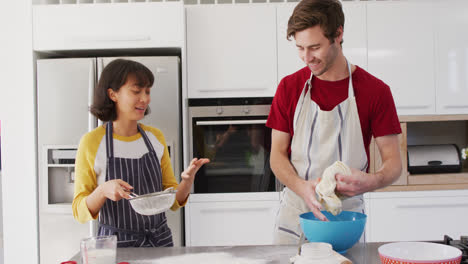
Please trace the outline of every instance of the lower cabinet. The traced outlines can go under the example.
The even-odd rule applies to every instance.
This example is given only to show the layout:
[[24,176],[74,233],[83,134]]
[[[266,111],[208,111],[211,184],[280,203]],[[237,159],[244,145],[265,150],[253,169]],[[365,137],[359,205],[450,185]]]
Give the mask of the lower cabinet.
[[378,193],[368,193],[366,199],[368,211],[368,219],[366,233],[367,242],[410,241],[442,240],[444,235],[448,235],[455,239],[460,239],[460,235],[468,235],[468,227],[465,220],[468,219],[468,190],[449,190],[447,191],[388,192]]
[[246,194],[192,194],[185,210],[186,214],[186,246],[221,246],[244,245],[269,245],[273,244],[273,233],[276,215],[279,207],[279,193],[273,192],[271,193],[262,193],[256,196],[250,193]]
[[[70,207],[70,214],[50,213],[40,213],[39,218],[39,230],[40,234],[39,238],[40,248],[40,263],[61,263],[69,259],[77,253],[80,252],[80,241],[85,238],[89,237],[89,224],[80,224],[74,219],[71,213],[71,204]],[[3,263],[3,258],[0,262]]]
[[[366,242],[419,241],[442,240],[445,234],[455,239],[468,234],[468,227],[465,222],[468,217],[468,190],[446,190],[444,191],[416,191],[394,192],[371,192],[364,195],[367,220],[365,234]],[[279,206],[279,193],[266,193],[262,198],[249,194],[242,198],[242,194],[210,194],[199,197],[192,194],[186,208],[185,222],[186,246],[222,246],[245,245],[264,245],[273,244],[273,234],[276,216]]]

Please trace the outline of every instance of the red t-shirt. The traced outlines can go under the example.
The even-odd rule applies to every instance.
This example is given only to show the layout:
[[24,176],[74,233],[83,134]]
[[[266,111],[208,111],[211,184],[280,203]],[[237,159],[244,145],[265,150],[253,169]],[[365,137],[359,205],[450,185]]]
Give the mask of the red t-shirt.
[[[369,160],[369,147],[372,136],[377,137],[393,134],[397,134],[401,133],[401,129],[392,95],[389,86],[360,67],[356,66],[355,70],[352,74],[352,79],[358,112],[360,120],[363,138],[368,160]],[[310,76],[311,72],[307,66],[295,73],[283,78],[278,86],[271,108],[266,125],[271,128],[288,133],[294,137],[293,126],[294,112],[299,98],[305,83]],[[310,94],[312,99],[322,110],[329,111],[334,108],[348,97],[348,89],[349,77],[338,81],[324,81],[314,76],[312,80],[312,90]]]

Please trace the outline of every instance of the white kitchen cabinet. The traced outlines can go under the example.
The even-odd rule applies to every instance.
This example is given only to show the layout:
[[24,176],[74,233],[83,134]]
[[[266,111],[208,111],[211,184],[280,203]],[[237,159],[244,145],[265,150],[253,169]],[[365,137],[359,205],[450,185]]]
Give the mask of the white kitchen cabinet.
[[95,123],[89,125],[88,112],[88,108],[90,104],[89,91],[93,89],[95,81],[94,75],[96,60],[95,58],[75,58],[73,59],[46,59],[37,61],[37,113],[38,139],[39,151],[42,150],[43,145],[61,145],[78,144],[83,134],[87,133],[89,126],[95,127]]
[[228,97],[258,97],[273,96],[276,90],[277,83],[276,37],[276,19],[275,6],[271,5],[200,5],[200,6],[186,6],[186,23],[188,94],[189,98]]
[[[368,2],[367,7],[368,53],[368,71],[390,86],[399,115],[435,114],[434,41],[433,20],[434,10],[429,2],[405,2],[401,1],[391,2]],[[413,17],[416,13],[418,18]]]
[[184,11],[183,2],[167,2],[161,3],[149,2],[147,3],[124,3],[102,4],[56,5],[33,5],[33,46],[35,51],[64,50],[106,49],[173,47],[184,47]]
[[[80,241],[85,238],[89,237],[89,224],[82,224],[73,219],[72,213],[67,215],[63,214],[56,214],[40,213],[39,218],[40,216],[39,227],[41,232],[39,237],[40,247],[40,263],[59,263],[68,260],[78,252],[80,251]],[[71,212],[71,206],[69,206],[69,211]]]
[[233,193],[211,194],[191,194],[189,202],[186,207],[186,246],[219,246],[242,245],[266,245],[273,244],[273,234],[276,216],[279,206],[279,192],[268,192],[266,193]]
[[449,190],[447,191],[430,191],[408,192],[374,192],[368,194],[368,220],[367,224],[369,232],[368,231],[367,242],[407,241],[436,240],[442,240],[445,234],[450,236],[455,239],[459,239],[461,235],[466,235],[468,231],[466,220],[468,217],[468,190]]
[[301,60],[298,54],[298,50],[295,44],[294,38],[287,39],[287,27],[288,21],[297,3],[285,3],[277,6],[277,42],[278,50],[277,54],[278,58],[278,83],[282,78],[295,72],[304,67],[305,67],[305,63]]
[[[366,4],[359,2],[342,2],[345,18],[343,50],[344,54],[352,64],[356,64],[362,68],[367,69],[367,59]],[[297,3],[277,4],[277,34],[278,56],[278,83],[284,77],[297,71],[305,66],[304,62],[299,58],[297,49],[293,36],[289,42],[286,38],[287,24],[289,19]]]
[[465,33],[468,26],[468,4],[464,1],[442,1],[436,4],[437,12],[434,18],[436,27],[435,29],[436,61],[436,72],[437,80],[436,84],[437,114],[468,114],[468,34]]

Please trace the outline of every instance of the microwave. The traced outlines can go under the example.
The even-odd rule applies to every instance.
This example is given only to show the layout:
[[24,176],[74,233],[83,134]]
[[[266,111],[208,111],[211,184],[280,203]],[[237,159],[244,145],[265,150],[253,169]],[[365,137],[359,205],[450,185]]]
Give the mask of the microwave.
[[267,192],[276,191],[278,183],[270,167],[269,161],[271,146],[271,129],[265,126],[266,121],[271,107],[272,98],[267,97],[263,98],[253,98],[189,99],[189,111],[190,157],[209,158],[211,162],[201,167],[194,180],[194,193],[225,193],[248,192]]

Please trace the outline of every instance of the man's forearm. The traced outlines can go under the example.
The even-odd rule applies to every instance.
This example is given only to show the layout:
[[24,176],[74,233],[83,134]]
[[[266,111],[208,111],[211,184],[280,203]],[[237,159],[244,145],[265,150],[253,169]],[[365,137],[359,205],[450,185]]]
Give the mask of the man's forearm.
[[373,175],[372,175],[375,180],[373,186],[373,190],[385,187],[391,184],[397,180],[400,177],[402,169],[402,166],[400,157],[399,156],[397,157],[393,157],[383,162],[382,167]]
[[382,158],[382,166],[376,173],[372,175],[371,179],[372,183],[371,186],[371,190],[373,190],[385,187],[397,180],[401,174],[402,167],[399,140],[397,134],[394,134],[375,138],[375,140]]
[[271,168],[275,175],[280,181],[283,184],[293,191],[297,194],[300,194],[301,191],[300,188],[302,185],[303,180],[298,176],[296,171],[290,161],[287,155],[280,153],[273,153],[272,151],[270,158],[270,164]]

